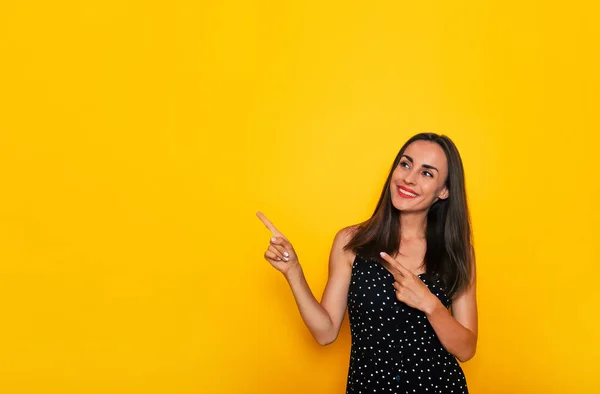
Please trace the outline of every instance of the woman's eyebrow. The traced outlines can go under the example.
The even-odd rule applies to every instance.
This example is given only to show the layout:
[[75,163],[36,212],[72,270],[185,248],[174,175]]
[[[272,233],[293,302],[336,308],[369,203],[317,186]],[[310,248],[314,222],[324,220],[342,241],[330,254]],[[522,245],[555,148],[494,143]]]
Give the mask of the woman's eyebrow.
[[[438,172],[439,174],[439,170],[435,167],[431,165],[425,164],[422,165],[423,168],[432,169]],[[413,158],[407,155],[403,155],[403,157],[407,158],[411,163],[411,164],[415,162],[414,161]]]
[[427,164],[423,164],[422,167],[429,169],[432,169],[438,172],[440,171],[435,167]]

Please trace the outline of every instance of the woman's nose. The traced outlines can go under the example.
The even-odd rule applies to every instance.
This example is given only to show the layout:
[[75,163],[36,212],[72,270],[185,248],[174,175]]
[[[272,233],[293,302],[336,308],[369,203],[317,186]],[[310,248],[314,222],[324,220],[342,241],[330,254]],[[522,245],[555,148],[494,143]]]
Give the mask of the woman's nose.
[[416,176],[417,175],[415,171],[409,171],[404,178],[404,181],[409,184],[415,184]]

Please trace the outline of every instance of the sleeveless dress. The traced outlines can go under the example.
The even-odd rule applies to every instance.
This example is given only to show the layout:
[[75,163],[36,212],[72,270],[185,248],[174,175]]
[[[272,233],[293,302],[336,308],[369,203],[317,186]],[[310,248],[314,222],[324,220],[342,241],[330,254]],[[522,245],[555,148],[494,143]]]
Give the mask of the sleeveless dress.
[[[351,279],[348,295],[348,310],[352,341],[348,376],[346,390],[346,394],[387,393],[404,393],[408,394],[421,393],[468,393],[465,376],[458,362],[442,345],[424,313],[396,300],[393,275],[380,262],[357,255],[353,263]],[[440,300],[447,309],[452,302],[442,288],[441,283],[430,280],[424,273],[418,276]]]

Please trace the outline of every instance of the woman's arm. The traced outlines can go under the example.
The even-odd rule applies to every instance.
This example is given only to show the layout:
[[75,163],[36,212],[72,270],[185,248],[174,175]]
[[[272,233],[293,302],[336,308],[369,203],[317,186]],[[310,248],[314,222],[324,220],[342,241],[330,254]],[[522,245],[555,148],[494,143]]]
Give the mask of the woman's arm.
[[342,250],[349,240],[349,231],[345,229],[336,234],[329,257],[329,272],[328,279],[320,304],[314,297],[299,264],[296,269],[291,270],[285,276],[290,286],[302,318],[312,335],[320,345],[327,345],[333,342],[337,337],[346,311],[348,290],[351,276],[353,253]]
[[478,323],[475,288],[476,278],[474,264],[469,285],[459,296],[453,299],[452,315],[440,301],[419,278],[386,253],[380,254],[393,268],[395,281],[396,299],[424,312],[444,348],[462,362],[469,360],[474,356],[476,350]]
[[444,348],[462,362],[466,362],[475,355],[478,335],[478,320],[475,285],[475,270],[473,270],[473,275],[469,287],[456,298],[452,302],[452,315],[434,295],[437,302],[432,302],[430,307],[424,311]]

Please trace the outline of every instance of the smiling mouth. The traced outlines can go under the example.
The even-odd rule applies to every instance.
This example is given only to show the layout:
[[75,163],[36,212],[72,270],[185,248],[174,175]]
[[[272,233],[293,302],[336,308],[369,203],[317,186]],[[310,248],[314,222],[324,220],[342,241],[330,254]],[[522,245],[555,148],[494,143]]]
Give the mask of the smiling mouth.
[[410,192],[400,187],[397,187],[397,192],[398,190],[399,195],[405,198],[413,198],[417,197],[417,194]]

